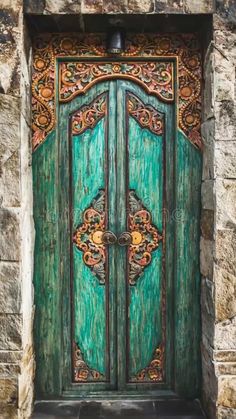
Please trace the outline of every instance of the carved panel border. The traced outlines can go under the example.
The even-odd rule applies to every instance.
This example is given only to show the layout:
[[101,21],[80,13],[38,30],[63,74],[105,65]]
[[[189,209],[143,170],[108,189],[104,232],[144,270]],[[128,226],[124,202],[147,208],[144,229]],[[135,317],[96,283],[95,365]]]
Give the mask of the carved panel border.
[[[178,64],[178,123],[179,127],[196,147],[202,149],[202,144],[200,132],[201,114],[201,53],[197,37],[193,34],[176,34],[140,34],[128,35],[125,52],[119,58],[117,66],[127,58],[132,58],[134,64],[136,58],[159,58],[176,57]],[[35,38],[33,48],[33,80],[32,84],[33,142],[33,150],[44,141],[48,133],[52,131],[56,124],[55,113],[55,89],[56,59],[62,57],[69,57],[72,61],[78,58],[103,58],[110,64],[110,58],[105,49],[105,35],[99,34],[48,34]]]

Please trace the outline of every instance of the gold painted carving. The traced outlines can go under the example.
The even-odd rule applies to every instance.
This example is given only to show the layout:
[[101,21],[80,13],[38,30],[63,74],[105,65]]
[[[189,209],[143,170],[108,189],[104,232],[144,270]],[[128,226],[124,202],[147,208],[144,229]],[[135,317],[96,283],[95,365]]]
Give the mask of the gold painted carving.
[[144,89],[150,94],[154,94],[164,101],[171,102],[174,100],[173,75],[173,63],[167,62],[120,62],[90,63],[61,63],[60,66],[59,97],[60,102],[67,102],[74,98],[76,95],[85,93],[90,87],[99,81],[120,78],[131,80],[141,84]]
[[107,107],[106,94],[102,94],[96,98],[91,104],[84,106],[72,116],[72,134],[77,135],[82,134],[86,129],[90,128],[90,129],[94,128],[97,123],[106,115],[107,111]]
[[[140,74],[135,75],[134,71],[143,72],[135,58],[146,58],[146,69],[150,64],[156,66],[158,62],[150,61],[152,57],[157,58],[170,57],[169,66],[172,59],[177,59],[178,99],[178,119],[179,127],[196,147],[202,149],[202,144],[200,132],[201,114],[201,53],[198,41],[194,34],[138,34],[128,36],[125,52],[121,56],[119,62],[114,64],[112,77],[125,76],[120,69],[123,64],[137,66],[131,68],[130,73],[125,75],[135,78],[141,82]],[[113,66],[105,50],[105,35],[95,34],[89,35],[79,34],[74,35],[52,34],[39,37],[35,40],[33,50],[33,81],[32,85],[33,145],[34,149],[45,140],[47,134],[51,132],[55,126],[55,85],[56,63],[58,57],[70,57],[71,65],[77,66],[76,60],[80,58],[105,58],[107,66]],[[91,68],[99,73],[99,77],[93,76],[93,81],[102,79],[99,63],[84,63],[80,61],[81,68],[87,68],[87,73],[91,78]],[[153,93],[150,81],[151,74],[149,70],[149,87],[145,87]],[[72,87],[78,90],[78,80],[74,80]],[[86,82],[81,81],[81,76],[79,76],[82,86],[81,90],[85,89]],[[68,84],[69,78],[67,74],[62,75]],[[123,60],[132,57],[132,63]],[[155,71],[156,67],[153,67],[153,76],[155,81]],[[170,82],[166,85],[170,90]],[[60,63],[62,69],[65,63]],[[166,74],[166,81],[170,77]],[[69,95],[73,97],[74,91]]]
[[77,382],[81,383],[83,382],[104,381],[104,375],[97,371],[90,368],[86,363],[83,358],[82,352],[81,351],[78,345],[74,342],[73,345],[73,359],[74,377],[74,381]]
[[150,213],[144,206],[133,190],[129,190],[129,206],[128,229],[132,237],[132,241],[128,249],[129,275],[129,285],[135,285],[147,266],[152,262],[152,252],[158,248],[160,240],[162,242],[162,236],[152,222],[152,218]]
[[73,242],[78,249],[83,253],[83,261],[98,279],[101,285],[105,285],[106,272],[105,268],[106,262],[106,249],[101,239],[105,229],[106,220],[105,219],[105,191],[100,189],[99,193],[90,206],[84,211],[82,223],[77,226],[73,236]]
[[146,105],[139,99],[133,94],[129,92],[127,95],[127,108],[128,112],[141,126],[141,127],[149,129],[152,132],[157,135],[162,135],[164,131],[164,122],[163,115],[161,114],[155,109],[150,105]]
[[163,371],[164,373],[164,352],[163,345],[161,345],[155,349],[154,353],[153,358],[149,365],[140,371],[134,376],[136,377],[132,377],[131,381],[143,382],[150,381],[156,382],[160,382],[164,380]]

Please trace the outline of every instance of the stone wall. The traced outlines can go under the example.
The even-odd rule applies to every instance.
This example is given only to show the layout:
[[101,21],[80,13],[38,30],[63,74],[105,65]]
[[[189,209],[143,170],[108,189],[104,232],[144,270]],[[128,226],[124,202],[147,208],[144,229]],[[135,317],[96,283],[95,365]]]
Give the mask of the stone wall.
[[32,207],[30,125],[30,45],[25,41],[29,38],[25,32],[21,1],[2,0],[1,4],[0,17],[0,168],[0,223],[1,227],[0,248],[0,418],[29,418],[32,404],[34,361],[32,345],[32,312],[33,304],[32,281],[32,262],[34,235],[32,216]]
[[233,419],[236,415],[236,247],[236,4],[229,2],[218,1],[218,12],[213,19],[213,39],[210,43],[206,54],[204,70],[205,84],[202,131],[205,144],[203,171],[202,198],[202,228],[201,251],[202,287],[202,312],[203,396],[204,402],[212,418]]
[[[235,298],[236,278],[236,105],[236,9],[235,0],[217,0],[213,23],[213,33],[206,49],[204,68],[205,81],[202,130],[205,146],[204,151],[202,197],[202,227],[201,250],[202,289],[202,331],[203,401],[210,418],[231,419],[236,416],[236,306]],[[30,129],[30,78],[31,56],[30,39],[23,16],[23,0],[0,0],[0,138],[0,222],[1,226],[0,253],[0,417],[4,419],[17,418],[29,418],[32,405],[33,391],[34,359],[32,341],[33,301],[32,278],[34,235],[32,216],[32,195]],[[179,14],[213,13],[215,1],[209,0],[125,0],[120,1],[90,0],[75,1],[71,0],[26,0],[24,4],[25,14],[52,15],[109,13],[110,14],[160,14],[164,13]]]

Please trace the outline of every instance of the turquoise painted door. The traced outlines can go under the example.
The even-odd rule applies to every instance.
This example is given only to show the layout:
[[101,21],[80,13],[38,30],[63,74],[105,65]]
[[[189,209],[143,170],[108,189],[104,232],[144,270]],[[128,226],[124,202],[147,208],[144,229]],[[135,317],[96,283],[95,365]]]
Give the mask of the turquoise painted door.
[[133,82],[119,79],[95,84],[87,92],[58,107],[58,130],[49,134],[47,140],[34,153],[34,176],[36,234],[35,291],[38,304],[35,324],[38,368],[36,377],[38,396],[63,396],[81,397],[103,391],[135,394],[176,394],[196,398],[199,387],[199,263],[198,259],[200,186],[201,178],[201,154],[177,128],[175,103],[165,103]]
[[[99,388],[114,389],[137,388],[148,389],[170,381],[171,355],[170,351],[171,333],[166,312],[166,289],[171,273],[171,262],[166,274],[166,258],[173,260],[173,246],[166,247],[165,242],[171,238],[171,225],[168,231],[165,221],[166,201],[166,179],[173,177],[173,161],[169,158],[173,145],[174,105],[165,105],[149,95],[132,82],[118,80],[104,83],[91,88],[85,96],[63,106],[60,115],[61,130],[69,133],[61,142],[69,140],[69,190],[71,257],[70,261],[71,271],[67,278],[71,283],[71,345],[72,353],[71,368],[66,363],[72,382],[82,387],[88,385],[93,389]],[[169,197],[173,194],[171,180],[169,186]]]

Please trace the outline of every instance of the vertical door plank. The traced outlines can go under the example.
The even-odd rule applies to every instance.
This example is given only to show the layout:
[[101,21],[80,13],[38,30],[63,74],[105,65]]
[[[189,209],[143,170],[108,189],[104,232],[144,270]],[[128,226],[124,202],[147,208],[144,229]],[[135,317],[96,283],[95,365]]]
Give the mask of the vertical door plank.
[[179,131],[176,146],[176,213],[175,217],[176,231],[176,267],[175,290],[175,369],[176,391],[181,395],[188,397],[196,397],[199,395],[200,373],[200,279],[199,259],[200,209],[201,195],[200,197],[201,179],[201,154],[188,140],[183,133]]
[[[152,259],[150,265],[145,269],[135,285],[129,287],[129,310],[128,314],[129,340],[128,354],[129,364],[129,379],[135,376],[141,370],[149,365],[153,358],[155,349],[162,343],[162,303],[161,299],[162,293],[162,246],[161,242],[159,246],[152,254]],[[131,116],[127,116],[128,120],[128,163],[129,189],[134,190],[137,196],[145,207],[150,213],[152,217],[152,222],[161,234],[163,230],[163,160],[164,136],[158,136],[146,129],[143,129]]]
[[58,165],[57,154],[57,144],[55,136],[55,131],[49,135],[47,139],[33,154],[33,179],[34,201],[34,216],[36,237],[35,238],[34,277],[35,301],[36,306],[34,328],[34,334],[36,353],[36,394],[38,398],[43,396],[48,397],[60,394],[60,376],[61,342],[60,338],[61,334],[61,312],[60,301],[61,295],[59,269],[59,247],[58,224],[59,219],[58,204],[58,186],[57,169]]

